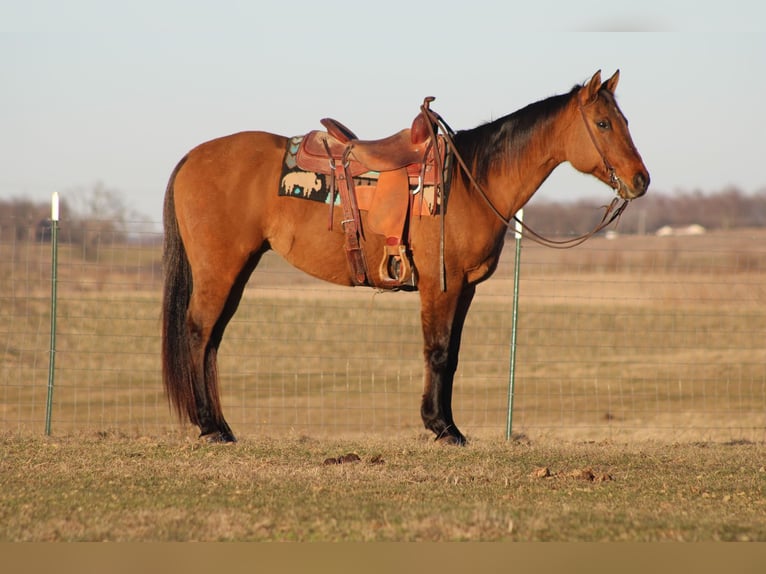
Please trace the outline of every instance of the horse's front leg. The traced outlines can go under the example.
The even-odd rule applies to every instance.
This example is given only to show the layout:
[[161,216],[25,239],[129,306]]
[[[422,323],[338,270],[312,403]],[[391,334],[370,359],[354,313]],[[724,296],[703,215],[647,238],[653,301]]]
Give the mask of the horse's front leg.
[[458,364],[458,356],[463,326],[469,308],[475,292],[475,286],[467,285],[457,292],[421,292],[421,317],[423,329],[425,370],[424,391],[421,408],[421,416],[425,427],[436,434],[436,440],[447,444],[464,445],[466,439],[454,422],[452,411],[452,394],[454,377]]

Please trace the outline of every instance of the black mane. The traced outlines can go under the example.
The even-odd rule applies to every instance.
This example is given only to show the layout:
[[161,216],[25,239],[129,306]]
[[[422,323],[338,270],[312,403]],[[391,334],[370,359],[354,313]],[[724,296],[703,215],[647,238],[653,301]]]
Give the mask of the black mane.
[[456,148],[472,171],[474,177],[479,183],[484,184],[492,167],[507,160],[524,147],[532,134],[559,114],[581,87],[577,85],[567,94],[553,96],[531,104],[510,114],[472,129],[458,131],[454,137]]

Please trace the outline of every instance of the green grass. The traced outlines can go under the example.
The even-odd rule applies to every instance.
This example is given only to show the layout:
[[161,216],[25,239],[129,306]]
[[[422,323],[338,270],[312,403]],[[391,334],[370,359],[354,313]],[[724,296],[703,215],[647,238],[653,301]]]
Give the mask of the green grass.
[[[441,447],[419,436],[359,439],[315,439],[302,436],[245,440],[233,446],[212,446],[177,437],[127,437],[105,433],[49,439],[4,435],[0,441],[0,541],[641,541],[669,541],[766,540],[766,472],[763,446],[749,443],[578,443],[476,440],[467,448]],[[360,462],[326,465],[324,460],[351,452],[358,454]]]

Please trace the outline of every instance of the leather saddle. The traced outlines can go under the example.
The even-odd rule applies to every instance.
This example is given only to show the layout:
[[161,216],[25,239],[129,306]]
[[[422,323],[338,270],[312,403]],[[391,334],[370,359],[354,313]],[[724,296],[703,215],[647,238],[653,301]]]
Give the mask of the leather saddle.
[[[345,248],[355,283],[359,285],[371,285],[364,254],[358,241],[364,237],[359,210],[368,211],[367,223],[371,231],[385,236],[384,254],[379,266],[379,279],[373,286],[390,289],[415,288],[416,282],[406,235],[408,216],[427,214],[432,216],[438,209],[442,184],[446,146],[437,135],[438,125],[434,123],[428,105],[434,99],[428,97],[410,126],[386,138],[375,140],[361,140],[352,131],[339,121],[329,118],[320,120],[326,131],[312,131],[303,137],[295,160],[300,169],[329,176],[331,192],[329,228],[332,228],[332,212],[335,194],[339,194],[343,215],[342,225],[345,236]],[[419,192],[420,202],[414,199]]]

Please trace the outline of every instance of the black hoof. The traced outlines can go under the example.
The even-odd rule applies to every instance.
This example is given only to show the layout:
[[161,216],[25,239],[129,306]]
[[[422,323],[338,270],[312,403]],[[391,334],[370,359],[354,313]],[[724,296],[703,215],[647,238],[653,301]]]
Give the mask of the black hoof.
[[236,443],[237,441],[236,437],[230,432],[215,431],[207,434],[201,434],[200,438],[211,444],[215,444]]

